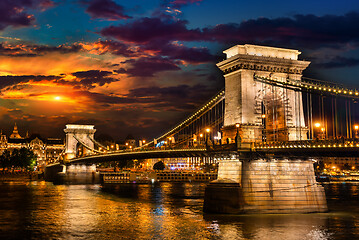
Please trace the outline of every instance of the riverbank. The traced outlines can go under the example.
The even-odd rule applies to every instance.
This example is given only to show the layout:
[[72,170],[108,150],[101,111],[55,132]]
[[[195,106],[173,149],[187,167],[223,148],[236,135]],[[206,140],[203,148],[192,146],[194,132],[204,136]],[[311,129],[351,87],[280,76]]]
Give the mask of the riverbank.
[[4,171],[6,172],[0,172],[0,182],[2,183],[6,182],[21,181],[35,181],[43,179],[43,174],[39,172],[24,172],[18,171],[10,172]]

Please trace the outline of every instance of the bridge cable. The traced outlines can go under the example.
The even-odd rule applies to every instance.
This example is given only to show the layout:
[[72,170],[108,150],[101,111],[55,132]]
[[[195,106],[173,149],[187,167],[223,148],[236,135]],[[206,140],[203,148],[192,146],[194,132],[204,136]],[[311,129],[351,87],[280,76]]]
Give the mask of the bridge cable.
[[94,152],[98,153],[102,153],[102,152],[92,148],[84,143],[80,140],[74,135],[73,137],[81,144],[86,148],[91,151]]

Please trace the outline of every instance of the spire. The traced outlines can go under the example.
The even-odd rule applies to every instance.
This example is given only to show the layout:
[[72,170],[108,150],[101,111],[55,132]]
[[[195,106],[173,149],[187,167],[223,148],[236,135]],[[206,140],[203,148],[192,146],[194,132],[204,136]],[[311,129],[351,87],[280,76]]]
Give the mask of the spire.
[[22,137],[19,135],[17,127],[16,122],[15,123],[13,133],[11,134],[9,138],[18,138],[18,139]]

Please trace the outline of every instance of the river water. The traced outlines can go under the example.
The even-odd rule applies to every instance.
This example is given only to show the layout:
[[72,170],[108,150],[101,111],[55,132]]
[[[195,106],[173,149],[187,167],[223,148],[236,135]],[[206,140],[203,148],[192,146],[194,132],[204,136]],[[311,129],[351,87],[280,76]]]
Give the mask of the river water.
[[164,183],[156,185],[131,185],[126,188],[102,189],[100,185],[56,185],[46,182],[33,182],[29,183],[13,182],[0,185],[0,239],[276,239],[359,239],[359,184],[325,184],[330,212],[317,214],[259,215],[244,215],[232,216],[203,214],[202,209],[205,184],[201,183]]

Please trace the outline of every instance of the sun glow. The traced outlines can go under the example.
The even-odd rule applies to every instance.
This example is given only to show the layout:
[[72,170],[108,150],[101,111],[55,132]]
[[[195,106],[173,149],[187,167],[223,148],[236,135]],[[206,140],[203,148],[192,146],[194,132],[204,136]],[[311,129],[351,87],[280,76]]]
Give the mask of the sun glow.
[[62,99],[61,98],[60,96],[55,96],[54,99],[58,101]]

